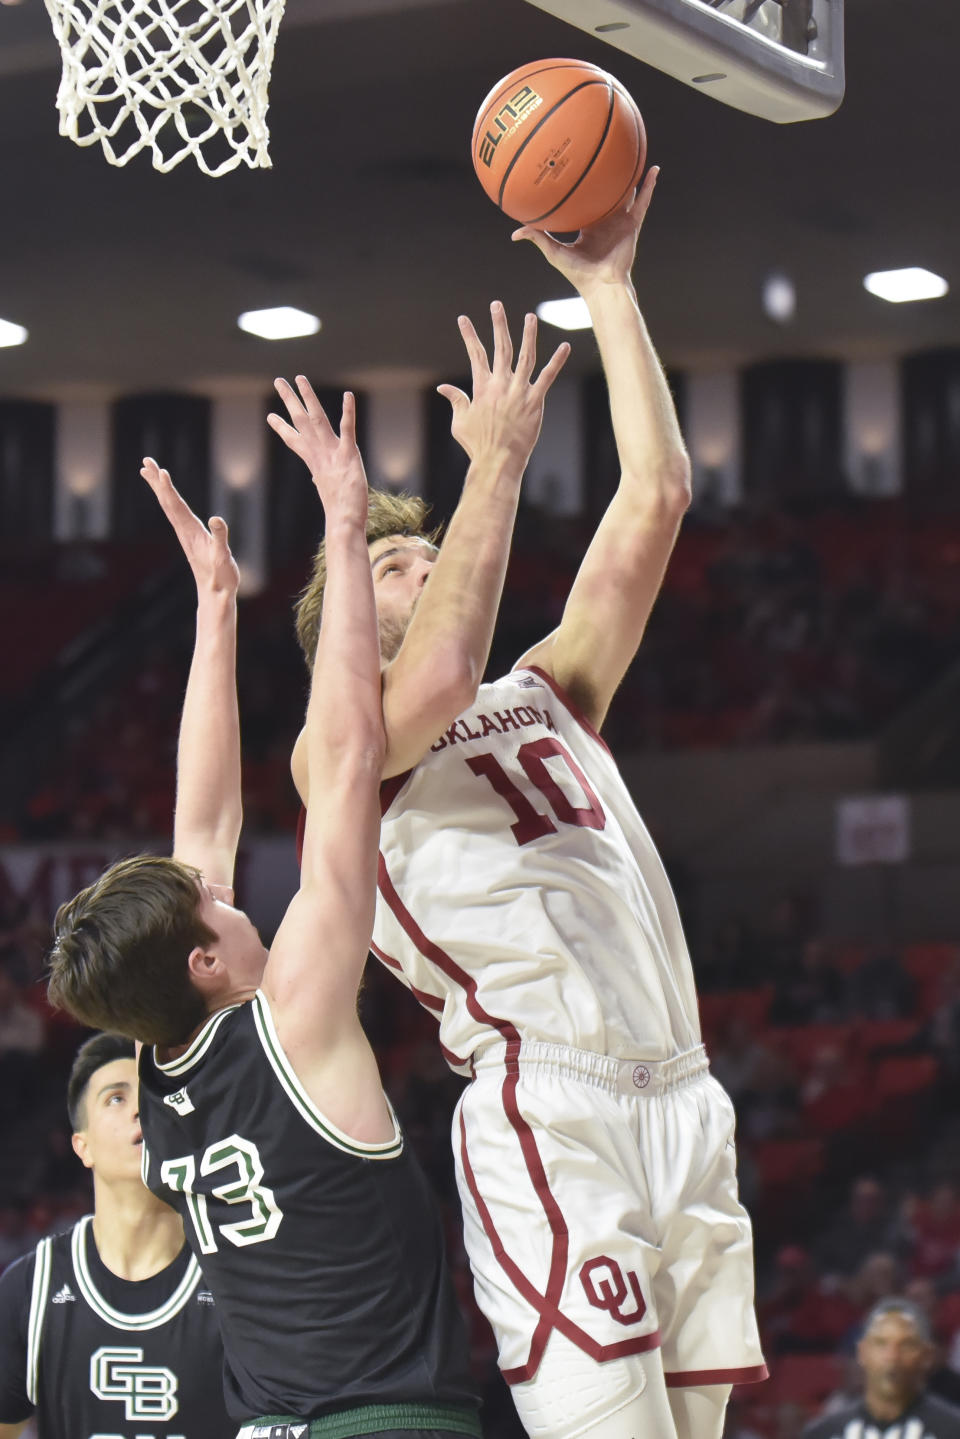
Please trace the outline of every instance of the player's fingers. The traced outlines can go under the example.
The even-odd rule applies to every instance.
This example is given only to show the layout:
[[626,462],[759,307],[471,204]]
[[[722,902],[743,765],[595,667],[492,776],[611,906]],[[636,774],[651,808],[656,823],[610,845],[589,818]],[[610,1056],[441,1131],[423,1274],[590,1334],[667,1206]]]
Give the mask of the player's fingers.
[[308,379],[302,375],[297,375],[296,380],[297,386],[304,409],[311,419],[321,427],[325,433],[334,434],[328,418]]
[[278,394],[283,401],[292,420],[296,421],[306,413],[305,408],[300,398],[289,382],[279,376],[274,382]]
[[165,514],[178,531],[192,523],[199,523],[190,508],[176,489],[168,471],[159,467],[151,457],[145,457],[141,472],[155,494]]
[[525,317],[522,340],[516,367],[516,373],[519,378],[525,381],[530,379],[536,359],[537,320],[535,315],[528,312]]
[[145,478],[152,489],[156,490],[161,486],[160,469],[155,460],[151,457],[144,457],[140,473]]
[[451,403],[454,419],[469,406],[469,397],[458,388],[447,384],[441,384],[436,387],[436,392]]
[[498,300],[491,302],[491,314],[494,337],[494,354],[493,371],[502,373],[511,368],[513,357],[513,345],[503,303]]
[[490,372],[486,352],[469,317],[461,314],[458,318],[458,325],[470,362],[474,382],[482,375]]
[[627,212],[635,221],[642,221],[650,204],[659,176],[660,166],[652,166],[648,171],[630,204],[627,208]]
[[298,430],[274,412],[270,412],[267,417],[267,423],[289,447],[299,454],[302,441]]
[[556,243],[548,238],[544,232],[529,226],[523,226],[514,231],[510,237],[513,242],[526,240],[531,242],[545,255],[549,256],[550,247]]
[[540,374],[536,382],[535,388],[539,394],[543,395],[551,386],[563,367],[572,350],[569,342],[562,342],[546,364]]
[[348,391],[343,394],[342,412],[340,427],[340,440],[352,445],[356,445],[356,401],[353,393]]

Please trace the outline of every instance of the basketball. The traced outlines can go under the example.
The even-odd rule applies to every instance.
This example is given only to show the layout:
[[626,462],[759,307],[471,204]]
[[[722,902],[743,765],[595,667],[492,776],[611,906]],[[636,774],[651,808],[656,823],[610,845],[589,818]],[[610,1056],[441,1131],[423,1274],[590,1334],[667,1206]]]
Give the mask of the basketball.
[[503,78],[489,93],[477,114],[472,137],[472,162],[485,192],[504,213],[520,223],[555,232],[570,232],[589,226],[619,208],[639,182],[647,156],[644,122],[632,97],[612,75],[589,63],[566,59],[548,59],[522,66]]

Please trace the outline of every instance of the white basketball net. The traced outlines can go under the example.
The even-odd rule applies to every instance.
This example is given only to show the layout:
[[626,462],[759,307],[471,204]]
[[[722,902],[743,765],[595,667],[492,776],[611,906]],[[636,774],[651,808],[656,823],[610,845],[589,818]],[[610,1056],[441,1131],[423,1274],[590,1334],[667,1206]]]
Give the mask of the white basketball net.
[[63,58],[63,72],[57,98],[61,134],[84,146],[99,143],[110,163],[121,167],[143,149],[150,148],[154,168],[166,172],[191,155],[204,173],[218,177],[243,162],[252,168],[269,167],[268,92],[276,35],[286,0],[100,0],[45,0]]

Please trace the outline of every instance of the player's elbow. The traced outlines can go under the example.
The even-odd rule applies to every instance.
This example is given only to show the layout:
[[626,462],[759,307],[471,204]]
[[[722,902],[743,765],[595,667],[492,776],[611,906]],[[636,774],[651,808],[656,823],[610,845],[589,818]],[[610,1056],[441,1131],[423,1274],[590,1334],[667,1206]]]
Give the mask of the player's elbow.
[[439,654],[436,673],[437,683],[435,691],[437,711],[447,717],[446,723],[451,722],[472,705],[476,698],[483,674],[483,664],[477,656],[463,650],[462,645],[452,644],[447,652]]
[[685,449],[681,449],[663,466],[660,476],[659,490],[662,503],[668,513],[674,515],[678,522],[689,507],[692,499],[692,468],[689,457]]
[[620,493],[630,506],[636,524],[644,530],[653,525],[679,525],[692,500],[692,467],[685,449],[681,447],[663,459],[656,467],[641,474],[623,473]]

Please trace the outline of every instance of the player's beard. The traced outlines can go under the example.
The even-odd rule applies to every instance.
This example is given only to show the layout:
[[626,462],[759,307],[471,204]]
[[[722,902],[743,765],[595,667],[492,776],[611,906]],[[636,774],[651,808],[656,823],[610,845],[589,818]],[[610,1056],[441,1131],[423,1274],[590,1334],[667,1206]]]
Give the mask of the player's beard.
[[389,663],[395,658],[400,649],[416,607],[416,600],[409,613],[404,617],[379,617],[378,627],[381,657],[382,662]]

